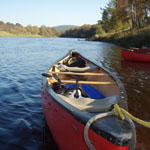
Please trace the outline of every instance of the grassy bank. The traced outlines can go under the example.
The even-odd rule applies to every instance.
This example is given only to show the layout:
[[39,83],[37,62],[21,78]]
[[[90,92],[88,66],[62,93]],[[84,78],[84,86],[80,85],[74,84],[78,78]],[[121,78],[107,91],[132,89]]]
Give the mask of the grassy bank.
[[41,36],[37,34],[14,34],[2,31],[0,31],[0,37],[44,37],[42,36]]
[[128,30],[113,34],[109,34],[99,35],[92,37],[90,40],[106,42],[114,43],[114,44],[125,47],[136,47],[141,48],[139,47],[145,46],[150,47],[150,26],[147,26],[147,27],[140,29]]

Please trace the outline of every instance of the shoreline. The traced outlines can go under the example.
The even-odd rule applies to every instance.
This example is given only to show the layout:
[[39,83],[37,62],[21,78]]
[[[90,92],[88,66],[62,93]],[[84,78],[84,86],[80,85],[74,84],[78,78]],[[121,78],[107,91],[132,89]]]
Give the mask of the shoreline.
[[95,41],[106,42],[115,44],[119,46],[127,48],[132,47],[140,48],[145,47],[150,47],[150,26],[147,26],[147,27],[139,29],[133,29],[125,30],[121,32],[112,34],[113,33],[108,33],[104,35],[99,35],[99,37],[94,36],[88,39],[88,40]]
[[29,38],[51,38],[56,37],[58,36],[45,37],[47,36],[42,36],[38,34],[13,34],[8,32],[0,31],[0,37],[16,37]]

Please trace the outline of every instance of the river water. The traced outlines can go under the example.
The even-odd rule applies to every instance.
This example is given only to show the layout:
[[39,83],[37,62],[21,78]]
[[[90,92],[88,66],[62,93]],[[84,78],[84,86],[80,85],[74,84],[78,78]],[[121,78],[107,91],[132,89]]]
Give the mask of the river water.
[[[63,56],[71,49],[77,49],[82,55],[95,62],[103,66],[116,75],[121,79],[125,87],[128,97],[129,111],[138,117],[145,120],[150,121],[150,64],[144,63],[140,63],[126,62],[122,61],[120,48],[112,44],[98,42],[82,41],[78,41],[78,39],[64,38],[0,38],[0,150],[53,150],[54,146],[52,145],[53,141],[45,143],[43,143],[46,135],[44,123],[44,118],[41,106],[40,89],[41,91],[41,73],[45,72],[49,67],[50,65]],[[150,150],[150,130],[137,125],[137,150]]]

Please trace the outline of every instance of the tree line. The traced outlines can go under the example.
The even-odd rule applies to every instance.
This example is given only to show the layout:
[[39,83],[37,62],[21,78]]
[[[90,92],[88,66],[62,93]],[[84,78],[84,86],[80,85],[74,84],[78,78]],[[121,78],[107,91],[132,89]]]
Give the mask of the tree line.
[[74,28],[67,30],[60,35],[62,37],[66,37],[81,38],[89,38],[93,36],[94,35],[99,34],[103,34],[104,31],[103,30],[101,25],[96,24],[94,25],[84,25],[80,27],[76,28]]
[[97,22],[102,25],[104,30],[107,32],[116,32],[125,29],[129,29],[142,28],[150,24],[150,1],[146,0],[111,0],[107,6],[104,9],[100,9],[102,10],[102,19]]
[[150,1],[148,0],[110,0],[106,7],[102,9],[101,7],[100,10],[101,15],[102,13],[102,18],[99,20],[98,21],[96,25],[85,25],[79,28],[69,30],[63,33],[61,36],[68,37],[77,37],[81,38],[82,37],[86,38],[90,38],[94,36],[98,36],[105,35],[109,33],[113,33],[122,32],[122,31],[135,29],[144,28],[144,27],[149,25],[150,23]]
[[5,23],[2,21],[0,21],[0,31],[8,32],[14,34],[21,34],[25,35],[23,34],[32,35],[39,35],[45,37],[52,37],[59,36],[60,33],[54,28],[48,27],[47,27],[44,25],[43,25],[40,27],[29,25],[25,27],[18,23],[14,24],[9,22]]

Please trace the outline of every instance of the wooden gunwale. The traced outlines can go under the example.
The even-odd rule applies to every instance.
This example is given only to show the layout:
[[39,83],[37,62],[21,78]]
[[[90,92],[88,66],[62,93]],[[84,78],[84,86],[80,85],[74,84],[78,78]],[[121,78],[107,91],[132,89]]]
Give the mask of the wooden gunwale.
[[101,73],[83,73],[69,72],[48,72],[48,74],[57,74],[70,75],[81,75],[86,76],[90,75],[97,76],[103,75],[107,75],[109,74]]
[[[78,81],[78,84],[94,84],[98,85],[103,84],[108,85],[113,84],[117,84],[114,82],[103,82],[89,81]],[[61,83],[76,83],[76,81],[74,80],[61,80]],[[52,79],[47,80],[51,83],[56,83],[60,81],[53,79],[55,80]]]

